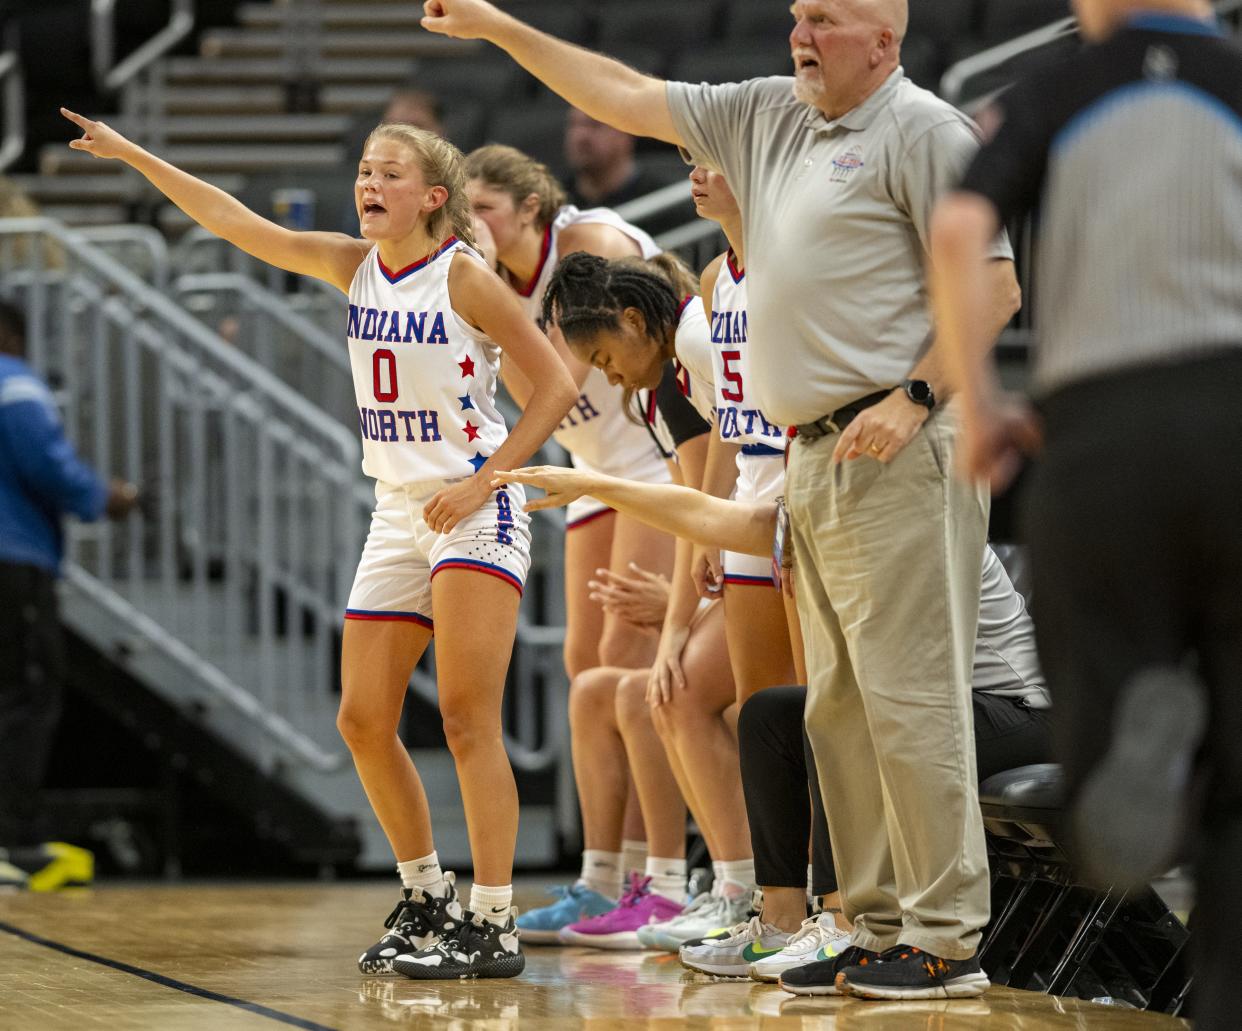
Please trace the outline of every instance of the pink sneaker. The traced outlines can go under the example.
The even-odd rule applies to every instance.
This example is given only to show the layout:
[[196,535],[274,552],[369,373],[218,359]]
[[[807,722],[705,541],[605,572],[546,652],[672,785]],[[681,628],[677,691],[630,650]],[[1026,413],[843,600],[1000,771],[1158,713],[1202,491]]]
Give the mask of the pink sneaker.
[[629,887],[615,908],[603,914],[565,926],[559,932],[559,940],[565,944],[617,950],[642,950],[636,932],[639,927],[672,919],[682,911],[683,906],[649,890],[650,880],[632,872]]

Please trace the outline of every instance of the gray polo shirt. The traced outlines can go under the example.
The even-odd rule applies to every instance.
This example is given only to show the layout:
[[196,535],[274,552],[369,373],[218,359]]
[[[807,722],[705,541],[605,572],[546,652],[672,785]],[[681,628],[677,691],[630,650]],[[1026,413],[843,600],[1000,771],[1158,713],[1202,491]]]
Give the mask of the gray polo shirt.
[[[726,175],[744,216],[752,340],[750,370],[757,407],[784,424],[805,423],[905,378],[930,345],[931,323],[924,271],[931,211],[939,195],[955,187],[978,146],[977,130],[965,115],[904,77],[899,68],[862,105],[833,121],[793,97],[791,77],[774,77],[727,85],[667,83],[667,99],[674,124],[692,155]],[[1012,258],[1007,240],[1000,240],[993,255]]]

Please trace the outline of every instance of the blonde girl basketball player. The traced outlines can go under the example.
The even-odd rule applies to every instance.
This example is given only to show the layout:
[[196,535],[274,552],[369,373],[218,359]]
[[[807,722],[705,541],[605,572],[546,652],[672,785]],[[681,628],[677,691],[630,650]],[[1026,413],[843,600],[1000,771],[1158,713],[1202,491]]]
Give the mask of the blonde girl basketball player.
[[[488,227],[495,242],[499,271],[532,319],[540,319],[544,295],[557,263],[570,253],[584,252],[604,257],[654,257],[660,250],[648,235],[606,208],[581,210],[566,204],[564,191],[545,165],[511,147],[488,144],[467,156],[468,191],[475,215]],[[571,680],[586,669],[602,666],[632,668],[649,666],[654,654],[653,640],[606,612],[589,598],[598,568],[624,573],[632,560],[657,575],[671,572],[673,540],[590,499],[581,499],[567,511],[565,546],[566,632],[564,655],[567,674]],[[646,482],[669,482],[669,473],[647,433],[623,415],[620,392],[611,388],[601,374],[562,349],[562,356],[581,393],[554,437],[570,453],[575,466]],[[506,362],[503,379],[520,406],[532,392],[532,382]]]
[[[563,418],[577,392],[553,348],[471,246],[471,218],[459,151],[431,133],[398,124],[380,126],[367,139],[354,186],[363,240],[332,233],[291,232],[252,213],[232,197],[148,153],[103,124],[61,109],[85,134],[69,146],[131,165],[198,224],[278,268],[319,278],[347,293],[350,303],[347,335],[363,437],[363,471],[376,479],[377,504],[347,608],[342,657],[343,693],[338,722],[372,806],[397,856],[404,896],[385,924],[391,930],[358,961],[364,974],[398,971],[415,978],[509,977],[524,969],[510,900],[519,801],[501,733],[501,699],[529,555],[529,523],[517,488],[493,490],[489,474],[530,457]],[[432,636],[437,627],[438,692],[446,736],[457,767],[474,861],[474,884],[469,909],[463,911],[435,853],[428,805],[419,776],[396,733],[409,676]],[[509,435],[493,400],[501,350],[538,387]]]

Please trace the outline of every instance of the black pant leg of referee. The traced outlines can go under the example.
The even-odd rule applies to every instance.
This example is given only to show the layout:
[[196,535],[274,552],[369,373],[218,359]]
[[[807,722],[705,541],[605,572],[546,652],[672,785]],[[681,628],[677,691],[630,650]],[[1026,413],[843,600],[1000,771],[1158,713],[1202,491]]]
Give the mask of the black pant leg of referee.
[[812,892],[818,896],[836,892],[837,886],[824,810],[816,779],[807,775],[814,767],[803,725],[806,690],[804,686],[768,688],[748,698],[739,715],[738,732],[742,779],[754,855],[757,884],[768,887],[805,887],[809,833],[811,837],[812,869]]
[[1135,672],[1149,665],[1177,664],[1195,655],[1209,690],[1210,719],[1200,759],[1205,798],[1196,847],[1197,897],[1203,901],[1194,920],[1195,973],[1194,1016],[1198,1031],[1237,1028],[1238,929],[1242,922],[1242,752],[1242,486],[1242,423],[1237,414],[1242,382],[1242,354],[1232,354],[1120,373],[1065,387],[1044,402],[1047,447],[1028,491],[1026,518],[1034,584],[1034,616],[1042,660],[1053,696],[1056,750],[1067,771],[1071,800],[1108,746],[1116,697]]
[[63,641],[56,601],[54,575],[35,566],[0,562],[0,689],[0,847],[37,844],[44,837],[39,796],[62,706]]

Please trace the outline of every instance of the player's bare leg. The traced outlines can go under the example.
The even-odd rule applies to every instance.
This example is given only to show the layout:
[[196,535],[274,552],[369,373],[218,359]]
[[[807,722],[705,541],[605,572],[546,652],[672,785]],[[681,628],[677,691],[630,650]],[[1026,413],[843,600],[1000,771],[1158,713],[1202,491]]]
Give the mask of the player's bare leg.
[[432,579],[432,595],[436,626],[437,687],[446,740],[454,758],[464,806],[476,883],[491,885],[510,885],[518,819],[518,798],[512,770],[503,741],[501,717],[502,698],[515,635],[520,597],[511,585],[498,578],[469,571],[447,569]]
[[434,852],[429,808],[423,786],[408,752],[396,734],[410,676],[431,638],[431,630],[411,622],[345,620],[342,650],[342,697],[336,725],[350,751],[369,802],[398,860],[412,859]]
[[600,645],[604,635],[606,622],[605,613],[599,604],[591,600],[588,582],[595,578],[595,569],[611,566],[614,530],[618,518],[615,512],[608,512],[566,531],[564,549],[564,574],[566,609],[566,634],[564,648],[564,661],[567,675],[571,681],[584,671],[604,665],[600,656]]

